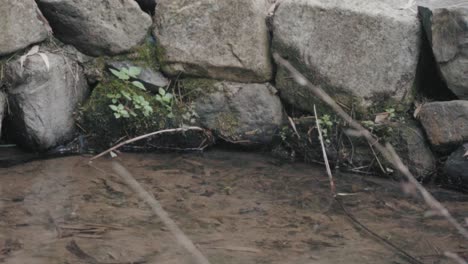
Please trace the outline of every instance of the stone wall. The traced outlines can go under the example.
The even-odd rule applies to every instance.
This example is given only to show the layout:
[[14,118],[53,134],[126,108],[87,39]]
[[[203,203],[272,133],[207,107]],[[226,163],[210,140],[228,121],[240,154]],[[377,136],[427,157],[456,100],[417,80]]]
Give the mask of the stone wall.
[[[151,129],[194,124],[207,128],[218,138],[231,143],[252,146],[275,144],[292,155],[301,150],[301,125],[305,132],[302,137],[317,137],[313,134],[314,122],[302,122],[310,117],[315,104],[319,107],[319,115],[331,118],[328,132],[336,131],[344,125],[304,87],[294,82],[286,69],[275,65],[271,55],[275,52],[287,59],[316,85],[324,89],[344,107],[384,139],[400,145],[400,152],[414,168],[414,172],[423,178],[435,172],[435,156],[448,155],[455,158],[468,140],[468,6],[464,0],[422,1],[412,7],[406,0],[339,1],[335,0],[200,0],[119,1],[17,0],[8,0],[0,6],[0,87],[0,116],[3,120],[3,140],[13,141],[29,150],[46,151],[67,143],[79,134],[96,132],[77,128],[74,119],[85,120],[79,112],[114,113],[118,120],[104,119],[117,122],[113,130],[140,132]],[[120,98],[101,92],[117,85],[110,71],[127,70],[138,67],[138,74],[128,76],[121,84],[147,87],[140,95],[144,102],[154,102],[154,107],[146,112],[140,124],[133,122],[134,130],[125,121],[139,114],[126,106],[109,110],[107,106],[125,99],[125,93],[118,92]],[[327,138],[330,155],[338,158],[348,155],[348,165],[352,167],[361,162],[371,162],[376,158],[366,145],[361,160],[357,154],[362,144],[353,149],[337,147],[337,136]],[[448,175],[454,178],[467,177],[466,170],[447,169]],[[436,98],[426,98],[424,90],[438,89]],[[437,76],[425,76],[425,68],[437,69]],[[295,149],[285,136],[291,132],[297,145]],[[302,157],[319,150],[302,148]],[[137,110],[145,106],[136,104],[133,95],[128,99]],[[89,105],[97,102],[105,104],[104,111]],[[444,85],[435,87],[427,81],[435,79]],[[460,162],[448,162],[460,166],[467,166],[463,156]],[[431,47],[430,52],[420,52],[423,45]],[[385,174],[392,170],[380,164]],[[423,56],[434,56],[434,61]]]

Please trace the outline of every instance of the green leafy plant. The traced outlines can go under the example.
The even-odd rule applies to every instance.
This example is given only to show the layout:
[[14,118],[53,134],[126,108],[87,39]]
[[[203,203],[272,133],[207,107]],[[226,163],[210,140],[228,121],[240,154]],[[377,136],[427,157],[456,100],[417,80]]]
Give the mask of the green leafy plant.
[[119,70],[114,69],[110,69],[111,73],[121,80],[128,80],[131,78],[137,78],[140,73],[141,73],[141,69],[138,67],[132,67],[126,68],[124,67]]
[[395,118],[396,116],[396,112],[394,108],[387,108],[389,109],[385,109],[385,112],[389,114],[389,115],[388,119],[391,120]]
[[[139,113],[146,117],[150,116],[155,111],[146,97],[132,89],[134,87],[146,92],[145,86],[140,82],[135,80],[141,72],[141,69],[137,67],[132,67],[126,68],[125,67],[120,69],[120,70],[110,69],[110,72],[121,81],[123,82],[122,89],[115,92],[107,94],[107,97],[113,102],[109,106],[114,113],[115,119],[124,118],[137,117]],[[173,109],[173,95],[162,88],[159,88],[158,93],[154,99],[160,103],[164,112],[168,118],[174,118]]]
[[156,100],[166,109],[168,118],[173,118],[174,116],[172,109],[173,100],[173,96],[171,93],[165,92],[167,91],[162,88],[159,88],[158,93],[156,96]]
[[131,77],[132,78],[136,79],[141,72],[141,68],[137,67],[132,67],[126,68],[124,67],[119,70],[111,69],[110,68],[111,73],[118,78],[123,81],[129,83],[138,88],[142,90],[146,90],[146,89],[142,83],[138,81],[130,81]]
[[[153,108],[145,97],[129,88],[131,87],[135,87],[146,92],[146,89],[142,83],[136,80],[132,81],[132,79],[136,79],[141,72],[141,69],[137,67],[133,67],[125,68],[125,67],[118,70],[110,69],[110,72],[116,77],[124,83],[123,88],[130,87],[127,89],[122,89],[115,93],[110,93],[106,95],[113,102],[108,106],[114,111],[114,116],[118,119],[122,117],[124,118],[137,117],[139,112],[146,117],[150,116],[153,112]],[[161,103],[164,108],[168,113],[167,115],[170,119],[174,116],[172,112],[172,94],[166,92],[164,89],[160,88],[159,93],[156,97],[156,100]]]
[[182,115],[183,121],[187,122],[190,124],[195,124],[197,119],[199,116],[193,108],[193,106],[194,105],[190,104],[186,107],[184,115],[183,113]]
[[331,116],[327,114],[324,115],[319,118],[321,119],[318,119],[318,124],[319,122],[322,133],[323,138],[324,138],[326,143],[329,144],[330,142],[330,141],[329,137],[333,127],[334,123],[331,119]]
[[116,105],[109,105],[110,108],[114,111],[114,115],[117,119],[121,117],[128,118],[130,117],[129,111],[126,110],[124,105],[120,104]]

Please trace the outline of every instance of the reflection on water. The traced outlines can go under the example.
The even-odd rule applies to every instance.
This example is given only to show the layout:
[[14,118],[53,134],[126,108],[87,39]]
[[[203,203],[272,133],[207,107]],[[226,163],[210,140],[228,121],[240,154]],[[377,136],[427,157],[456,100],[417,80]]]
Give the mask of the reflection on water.
[[[119,159],[142,186],[158,200],[171,217],[212,263],[406,263],[405,259],[391,249],[381,244],[356,227],[330,197],[327,177],[323,168],[299,164],[282,164],[270,158],[256,154],[215,151],[201,155],[175,154],[123,154]],[[166,227],[124,182],[119,176],[112,173],[111,162],[107,159],[101,159],[88,166],[86,157],[68,157],[58,159],[37,161],[0,170],[0,263],[120,263],[194,263],[189,254],[179,245]],[[425,263],[450,263],[439,255],[448,250],[463,255],[468,251],[467,244],[441,218],[423,217],[427,208],[414,198],[404,197],[397,183],[351,175],[336,173],[338,191],[350,194],[341,198],[346,208],[363,224]],[[438,190],[437,195],[443,198],[451,211],[460,219],[468,216],[468,197],[460,194]]]

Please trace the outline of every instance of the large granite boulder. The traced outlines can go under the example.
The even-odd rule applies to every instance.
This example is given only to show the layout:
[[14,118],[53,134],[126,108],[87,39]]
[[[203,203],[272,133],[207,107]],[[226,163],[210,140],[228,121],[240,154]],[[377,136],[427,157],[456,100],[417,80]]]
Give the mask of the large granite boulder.
[[7,133],[20,145],[29,149],[41,151],[46,150],[70,140],[73,136],[75,129],[73,114],[79,104],[83,102],[88,92],[88,87],[82,69],[77,63],[62,55],[62,53],[40,52],[28,56],[11,61],[6,66],[5,76],[9,103],[10,114],[7,119]]
[[158,41],[160,52],[159,56],[165,73],[175,76],[181,73],[186,75],[226,80],[240,82],[264,82],[272,79],[272,68],[269,51],[269,35],[265,20],[266,16],[266,5],[265,0],[240,0],[236,1],[226,0],[197,1],[177,0],[160,0],[156,7],[154,35]]
[[270,143],[278,128],[283,124],[284,118],[284,111],[280,100],[276,93],[276,89],[269,84],[247,84],[221,81],[219,82],[212,82],[210,91],[205,89],[204,95],[199,97],[194,103],[194,109],[202,126],[206,127],[214,131],[217,136],[229,142],[244,145],[264,144]]
[[468,188],[468,142],[460,147],[450,155],[445,164],[444,168],[447,178],[449,184],[453,187],[461,189],[467,192]]
[[0,6],[0,56],[20,50],[32,44],[40,42],[46,39],[48,36],[50,29],[47,22],[42,15],[37,6],[34,0],[3,0]]
[[468,101],[460,100],[454,101],[426,103],[422,106],[418,114],[418,117],[425,130],[429,140],[433,147],[437,150],[443,152],[449,151],[458,146],[462,143],[468,140]]
[[56,37],[65,43],[73,45],[85,54],[96,56],[105,55],[113,55],[123,53],[128,51],[142,42],[145,38],[152,23],[151,17],[140,9],[137,2],[133,0],[122,0],[118,1],[110,0],[82,0],[78,1],[62,0],[37,0],[40,8],[50,23]]
[[[338,0],[283,0],[279,5],[275,14],[273,24],[273,51],[286,58],[315,84],[323,88],[342,103],[351,107],[352,103],[367,105],[383,100],[393,99],[397,101],[404,101],[410,95],[415,76],[419,53],[421,32],[419,20],[414,12],[400,7],[406,4],[408,0],[369,0],[365,1],[359,0],[342,1]],[[295,83],[284,68],[279,67],[275,85],[280,91],[282,97],[294,106],[312,112],[314,96],[311,92]]]
[[468,99],[468,46],[467,42],[468,38],[468,2],[465,0],[426,0],[420,2],[419,11],[421,15],[425,31],[431,45],[435,58],[438,63],[442,76],[445,80],[449,89],[460,99]]

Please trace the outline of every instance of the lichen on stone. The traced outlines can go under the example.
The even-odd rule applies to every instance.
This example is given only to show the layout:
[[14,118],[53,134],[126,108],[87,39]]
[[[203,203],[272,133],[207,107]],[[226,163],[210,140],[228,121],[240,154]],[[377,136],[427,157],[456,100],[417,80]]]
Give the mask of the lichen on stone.
[[227,138],[231,140],[238,140],[239,135],[236,135],[236,131],[240,130],[239,129],[239,120],[235,113],[223,112],[217,116],[217,117],[215,121],[216,130],[222,135],[220,136]]

